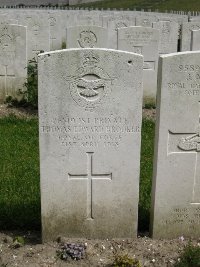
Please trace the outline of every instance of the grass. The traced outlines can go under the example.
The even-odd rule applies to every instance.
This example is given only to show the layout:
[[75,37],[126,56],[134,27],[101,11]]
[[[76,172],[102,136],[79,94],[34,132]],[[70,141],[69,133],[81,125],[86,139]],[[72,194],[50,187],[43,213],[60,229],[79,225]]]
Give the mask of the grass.
[[154,143],[155,125],[154,121],[153,121],[149,119],[143,119],[142,130],[141,156],[140,167],[140,189],[139,210],[139,218],[138,227],[139,231],[148,231],[149,227],[150,218],[150,214],[149,209],[150,211],[151,187],[151,183],[153,168],[153,153]]
[[103,1],[90,3],[78,5],[76,6],[83,7],[105,8],[121,8],[128,9],[126,8],[132,9],[136,8],[141,9],[150,9],[154,10],[157,9],[160,11],[170,10],[183,11],[200,11],[200,1],[196,0],[189,0],[191,1],[185,0],[122,0],[124,1],[118,0],[105,0]]
[[40,228],[40,203],[39,180],[39,156],[38,133],[38,123],[36,119],[24,120],[26,119],[16,119],[15,117],[11,116],[12,117],[0,119],[0,176],[0,229],[29,229],[33,228],[36,229]]
[[[40,200],[39,177],[39,160],[38,127],[38,119],[18,119],[12,116],[10,117],[0,119],[0,175],[0,229],[40,229]],[[148,230],[149,218],[150,197],[152,169],[153,146],[154,130],[154,122],[148,119],[143,120],[142,137],[141,164],[140,200],[139,211],[139,230]]]

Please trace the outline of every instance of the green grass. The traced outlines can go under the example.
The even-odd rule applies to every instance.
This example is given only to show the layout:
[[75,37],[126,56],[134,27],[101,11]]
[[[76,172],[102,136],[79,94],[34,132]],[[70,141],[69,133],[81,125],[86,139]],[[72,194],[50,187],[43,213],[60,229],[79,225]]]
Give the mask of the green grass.
[[153,168],[153,153],[154,143],[155,125],[154,121],[153,121],[149,119],[143,119],[142,130],[141,156],[140,167],[140,190],[139,211],[139,218],[138,227],[139,231],[147,231],[149,227],[150,217],[150,212],[151,184]]
[[23,119],[17,119],[14,117],[0,119],[0,229],[10,229],[14,228],[29,229],[33,228],[37,230],[40,226],[40,203],[39,180],[39,156],[38,133],[38,123],[36,119],[27,120]]
[[[0,229],[40,229],[40,200],[39,177],[39,160],[38,127],[38,119],[18,119],[14,117],[11,117],[0,119],[0,188]],[[148,230],[149,218],[150,199],[152,168],[153,147],[154,129],[154,122],[146,118],[143,122],[142,134],[141,167],[140,197],[139,214],[139,230]]]
[[191,1],[185,0],[122,0],[106,0],[104,1],[103,1],[78,5],[76,6],[83,7],[105,8],[121,8],[128,9],[126,8],[132,9],[136,8],[141,9],[151,9],[153,10],[158,9],[161,11],[169,10],[184,11],[200,11],[200,1],[198,0],[189,0]]

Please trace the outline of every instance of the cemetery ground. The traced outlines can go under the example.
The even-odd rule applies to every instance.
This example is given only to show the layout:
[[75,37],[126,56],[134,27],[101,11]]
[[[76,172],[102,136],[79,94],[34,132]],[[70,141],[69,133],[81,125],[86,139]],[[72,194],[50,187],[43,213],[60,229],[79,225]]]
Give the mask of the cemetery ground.
[[[76,239],[64,239],[62,236],[53,242],[41,244],[40,203],[39,174],[39,155],[38,132],[38,119],[36,111],[20,108],[9,108],[5,105],[1,105],[0,108],[0,159],[1,171],[0,178],[0,267],[21,266],[47,267],[50,266],[124,266],[122,265],[112,265],[118,256],[122,255],[126,258],[137,258],[140,262],[142,266],[175,266],[181,252],[189,241],[182,236],[173,240],[152,240],[148,235],[151,182],[153,159],[153,144],[155,120],[155,109],[145,109],[143,112],[143,120],[141,160],[141,172],[139,214],[139,226],[138,239],[134,240],[128,239],[98,240]],[[85,258],[79,261],[69,260],[66,262],[59,258],[56,251],[58,251],[62,242],[87,244]],[[193,240],[192,243],[198,246],[200,240]],[[180,265],[183,266],[200,266],[200,265]],[[126,266],[140,266],[138,265],[123,265]]]

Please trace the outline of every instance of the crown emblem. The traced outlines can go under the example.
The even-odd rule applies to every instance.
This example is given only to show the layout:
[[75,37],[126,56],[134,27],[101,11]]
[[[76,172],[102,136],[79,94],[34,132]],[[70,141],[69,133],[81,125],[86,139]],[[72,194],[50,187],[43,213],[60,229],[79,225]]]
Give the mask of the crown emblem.
[[96,64],[98,64],[100,60],[99,61],[99,56],[96,55],[92,53],[87,53],[89,54],[85,54],[83,58],[83,66],[87,67],[85,66],[92,67],[90,66],[94,67],[98,65]]

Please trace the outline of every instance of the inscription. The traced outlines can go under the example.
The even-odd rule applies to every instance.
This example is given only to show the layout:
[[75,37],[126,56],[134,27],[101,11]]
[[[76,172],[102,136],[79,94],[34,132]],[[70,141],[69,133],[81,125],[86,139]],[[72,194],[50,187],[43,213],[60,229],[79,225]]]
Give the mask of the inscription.
[[169,215],[169,219],[163,221],[163,224],[168,225],[188,225],[189,228],[194,229],[195,227],[195,225],[199,225],[200,223],[200,207],[192,207],[192,209],[190,208],[173,208],[170,217]]
[[133,31],[129,32],[127,29],[124,34],[124,38],[130,45],[134,47],[137,46],[143,46],[149,44],[151,42],[157,42],[153,37],[153,32],[147,31],[141,31],[135,32],[137,31],[131,32]]
[[178,81],[168,82],[168,84],[167,85],[170,90],[170,93],[176,96],[182,96],[180,95],[191,96],[195,96],[200,95],[200,65],[186,64],[182,65],[177,65],[174,71],[180,73],[184,74],[184,78],[182,75],[181,80],[182,81]]
[[100,117],[92,118],[84,117],[80,118],[69,117],[68,116],[58,119],[56,118],[52,120],[51,125],[41,125],[41,132],[44,134],[49,134],[57,137],[61,145],[69,148],[75,146],[82,147],[86,147],[90,148],[103,146],[104,147],[117,147],[120,145],[127,134],[136,133],[140,132],[140,126],[134,125],[128,118],[116,117],[112,116],[108,117]]

